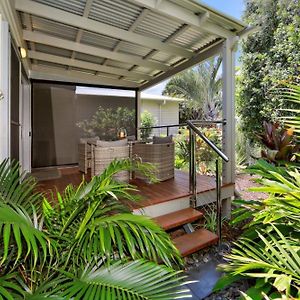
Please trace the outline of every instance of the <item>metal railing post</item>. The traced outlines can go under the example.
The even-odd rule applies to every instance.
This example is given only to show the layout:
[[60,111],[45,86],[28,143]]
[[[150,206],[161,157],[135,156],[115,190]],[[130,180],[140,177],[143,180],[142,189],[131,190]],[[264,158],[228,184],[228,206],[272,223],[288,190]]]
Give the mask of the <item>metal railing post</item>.
[[196,207],[197,194],[196,167],[196,136],[194,132],[193,132],[191,128],[189,128],[189,138],[190,143],[189,144],[190,156],[189,167],[190,165],[189,171],[190,169],[190,192],[192,193],[191,200],[191,205],[192,207]]
[[221,190],[221,181],[220,168],[220,164],[219,159],[216,159],[216,198],[217,214],[216,219],[217,217],[217,234],[219,238],[219,245],[221,244],[222,238],[222,209]]
[[169,127],[167,127],[167,136],[169,136]]

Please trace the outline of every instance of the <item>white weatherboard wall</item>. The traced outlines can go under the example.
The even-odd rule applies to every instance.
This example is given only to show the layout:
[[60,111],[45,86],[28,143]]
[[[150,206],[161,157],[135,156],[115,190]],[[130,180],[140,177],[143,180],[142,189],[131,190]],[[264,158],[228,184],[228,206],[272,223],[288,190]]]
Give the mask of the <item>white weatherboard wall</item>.
[[10,38],[9,34],[8,23],[2,20],[2,17],[0,13],[0,89],[4,95],[4,99],[0,100],[0,162],[4,159],[9,157],[10,151],[10,100],[9,89],[10,67],[9,63],[10,59]]
[[[160,101],[148,99],[142,99],[141,104],[141,112],[147,111],[149,112],[155,117],[157,126],[158,125],[163,125],[178,124],[179,122],[179,102],[177,101]],[[157,129],[153,130],[152,134],[157,135],[166,134],[166,130],[167,129],[163,128],[161,129]],[[169,134],[176,134],[178,130],[178,128],[170,128]]]

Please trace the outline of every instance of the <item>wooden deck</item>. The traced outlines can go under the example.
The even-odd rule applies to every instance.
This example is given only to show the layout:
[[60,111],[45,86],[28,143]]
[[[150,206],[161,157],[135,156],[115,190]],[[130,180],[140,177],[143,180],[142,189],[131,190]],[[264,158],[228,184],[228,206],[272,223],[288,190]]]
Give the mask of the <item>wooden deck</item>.
[[[174,178],[169,180],[153,184],[149,184],[142,180],[136,179],[131,181],[131,184],[136,185],[142,198],[142,200],[132,206],[132,208],[138,208],[156,204],[190,196],[189,189],[189,173],[177,170],[176,169]],[[53,192],[57,191],[62,192],[68,184],[79,185],[82,179],[90,180],[90,176],[82,174],[77,167],[63,167],[59,169],[61,175],[60,178],[40,181],[38,185],[38,190],[47,193],[53,191]],[[215,189],[215,181],[214,177],[203,175],[197,175],[198,187],[198,193],[201,193]]]

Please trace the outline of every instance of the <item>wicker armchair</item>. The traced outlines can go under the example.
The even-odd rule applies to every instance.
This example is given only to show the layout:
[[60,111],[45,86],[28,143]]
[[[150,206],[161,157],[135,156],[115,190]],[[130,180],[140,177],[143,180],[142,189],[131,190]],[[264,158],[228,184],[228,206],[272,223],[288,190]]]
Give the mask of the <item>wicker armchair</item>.
[[[123,144],[124,145],[120,144],[116,146],[109,146],[104,144],[104,146],[94,145],[92,147],[92,154],[91,175],[94,176],[102,173],[107,166],[115,159],[124,159],[129,158],[129,147],[126,140]],[[114,177],[117,181],[129,182],[129,171],[122,171],[117,174]]]
[[[133,157],[140,157],[143,162],[148,162],[154,164],[156,167],[156,175],[158,180],[162,181],[170,179],[174,177],[174,160],[175,162],[174,144],[172,141],[171,143],[153,144],[137,143],[132,145],[132,153]],[[137,172],[135,175],[136,178],[147,179],[143,175]]]
[[98,138],[100,137],[96,137],[92,138],[80,138],[80,141],[78,145],[78,154],[79,156],[78,160],[79,170],[84,173],[87,174],[88,169],[91,168],[91,145],[88,143],[93,143],[100,139]]

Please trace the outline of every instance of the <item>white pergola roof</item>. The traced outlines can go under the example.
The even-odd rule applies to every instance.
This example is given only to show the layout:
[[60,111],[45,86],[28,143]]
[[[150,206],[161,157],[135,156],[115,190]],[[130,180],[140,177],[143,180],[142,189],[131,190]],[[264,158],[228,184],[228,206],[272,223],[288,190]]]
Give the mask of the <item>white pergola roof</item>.
[[28,58],[23,63],[31,79],[39,79],[83,83],[138,89],[142,90],[163,80],[170,76],[215,54],[224,40],[234,38],[240,34],[246,27],[243,23],[214,10],[193,0],[12,0],[0,0],[0,7],[9,22],[13,36],[17,44],[28,49]]

